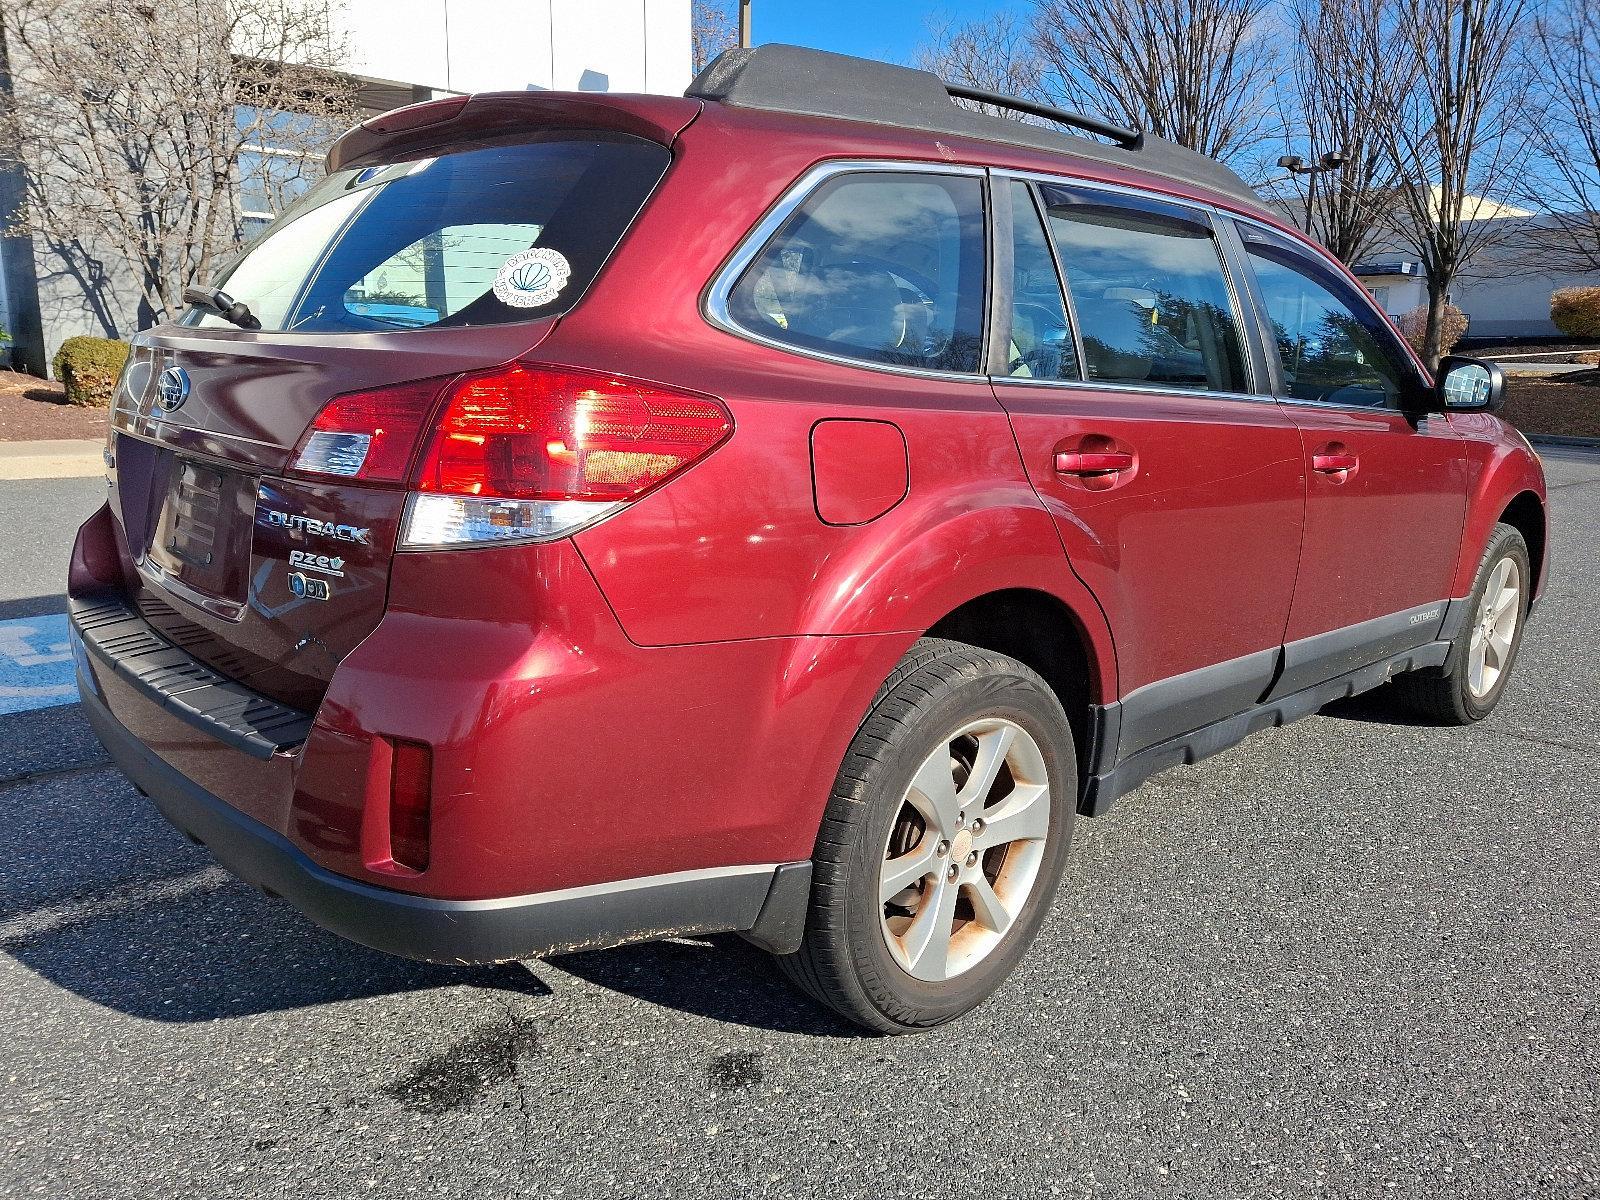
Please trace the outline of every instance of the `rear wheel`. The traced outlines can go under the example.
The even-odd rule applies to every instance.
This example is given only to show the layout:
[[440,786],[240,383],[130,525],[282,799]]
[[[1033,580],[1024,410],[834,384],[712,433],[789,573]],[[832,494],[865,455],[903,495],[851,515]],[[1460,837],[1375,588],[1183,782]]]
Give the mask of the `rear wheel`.
[[1444,725],[1466,725],[1489,715],[1501,696],[1519,648],[1531,593],[1532,576],[1528,549],[1520,532],[1510,525],[1496,525],[1481,563],[1469,601],[1468,622],[1456,637],[1447,668],[1424,669],[1398,677],[1394,682],[1396,697],[1418,715]]
[[1059,702],[1044,681],[1019,661],[962,644],[924,638],[890,676],[848,751],[819,833],[806,931],[800,951],[779,961],[802,988],[846,1017],[877,1032],[902,1032],[939,1025],[971,1010],[997,988],[1031,943],[1059,880],[1072,833],[1077,779],[1070,729]]

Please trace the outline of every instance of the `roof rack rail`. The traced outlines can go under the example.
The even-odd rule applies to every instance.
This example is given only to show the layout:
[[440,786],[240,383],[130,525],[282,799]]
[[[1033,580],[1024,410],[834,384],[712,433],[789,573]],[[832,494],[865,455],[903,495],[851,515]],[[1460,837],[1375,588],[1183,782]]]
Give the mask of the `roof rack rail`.
[[[1002,94],[946,83],[930,72],[794,46],[771,44],[727,50],[697,75],[684,94],[690,98],[745,108],[881,125],[945,136],[966,137],[1053,154],[1064,154],[1200,186],[1261,211],[1269,211],[1249,185],[1223,163],[1158,136]],[[1044,118],[1060,125],[1023,121],[1002,109]],[[965,100],[989,107],[987,112],[956,101]]]
[[1127,149],[1134,150],[1143,149],[1145,132],[1082,114],[988,90],[944,82],[945,89],[951,97],[1008,109],[1047,119],[1107,138]]

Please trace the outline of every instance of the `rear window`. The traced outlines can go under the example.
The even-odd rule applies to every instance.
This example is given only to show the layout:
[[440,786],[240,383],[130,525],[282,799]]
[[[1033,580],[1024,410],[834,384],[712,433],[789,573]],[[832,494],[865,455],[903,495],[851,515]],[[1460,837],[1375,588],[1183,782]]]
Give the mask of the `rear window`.
[[[266,330],[347,333],[506,323],[568,311],[593,279],[666,170],[671,154],[661,145],[623,135],[563,131],[546,137],[344,170],[327,178],[276,220],[215,284],[249,306]],[[193,308],[183,323],[205,327],[233,328],[217,315]]]

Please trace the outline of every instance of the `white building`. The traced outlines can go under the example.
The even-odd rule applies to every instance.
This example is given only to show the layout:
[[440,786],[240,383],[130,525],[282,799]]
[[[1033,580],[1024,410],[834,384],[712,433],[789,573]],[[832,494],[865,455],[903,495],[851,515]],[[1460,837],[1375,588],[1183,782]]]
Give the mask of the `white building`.
[[691,80],[690,0],[345,0],[343,16],[355,55],[352,74],[429,89],[438,94],[500,90],[571,90],[681,94]]
[[[372,113],[447,94],[503,90],[564,90],[681,95],[692,78],[691,0],[342,0],[335,11],[353,53],[347,70],[365,83],[363,100]],[[127,337],[139,328],[135,290],[104,286],[99,306],[91,305],[78,278],[34,239],[7,235],[0,227],[0,325],[13,333],[12,363],[40,372],[63,339],[81,333]],[[21,197],[20,178],[0,153],[0,214],[14,210]],[[246,227],[271,218],[245,195]],[[0,88],[10,84],[0,56]]]
[[[1555,290],[1600,284],[1596,273],[1550,269],[1541,263],[1543,256],[1529,246],[1537,236],[1541,218],[1524,215],[1492,219],[1504,229],[1495,232],[1453,282],[1448,299],[1467,316],[1469,338],[1563,337],[1550,319],[1550,297]],[[1427,302],[1426,278],[1421,264],[1405,250],[1391,249],[1377,251],[1352,269],[1387,313],[1396,317]]]

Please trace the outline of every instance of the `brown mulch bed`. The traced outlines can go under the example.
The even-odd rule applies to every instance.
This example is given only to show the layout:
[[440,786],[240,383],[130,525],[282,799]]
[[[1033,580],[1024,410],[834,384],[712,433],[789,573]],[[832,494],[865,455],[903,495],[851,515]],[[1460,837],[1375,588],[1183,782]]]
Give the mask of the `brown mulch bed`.
[[64,403],[64,393],[60,384],[0,369],[0,442],[66,439],[86,439],[103,440],[106,435],[107,410],[72,406]]
[[1508,376],[1506,383],[1506,403],[1500,415],[1526,434],[1542,434],[1581,437],[1600,437],[1600,368],[1550,377]]
[[1498,344],[1454,350],[1455,353],[1482,359],[1499,359],[1511,363],[1519,361],[1562,362],[1574,361],[1579,353],[1593,353],[1600,349],[1600,343],[1570,339],[1563,341],[1540,342],[1534,341],[1518,344]]

